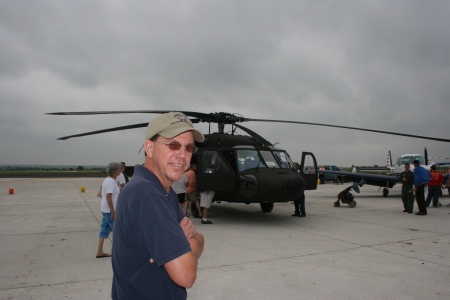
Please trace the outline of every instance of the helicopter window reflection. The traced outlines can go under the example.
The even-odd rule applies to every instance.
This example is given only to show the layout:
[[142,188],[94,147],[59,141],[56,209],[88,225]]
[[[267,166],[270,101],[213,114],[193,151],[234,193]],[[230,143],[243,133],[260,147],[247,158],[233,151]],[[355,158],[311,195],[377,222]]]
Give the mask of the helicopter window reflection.
[[204,151],[202,156],[202,160],[200,172],[205,173],[228,173],[230,172],[226,162],[224,160],[217,151]]
[[260,151],[261,155],[263,158],[266,164],[269,168],[279,168],[279,166],[274,156],[270,151]]
[[255,168],[267,167],[261,159],[258,153],[258,151],[254,150],[237,150],[238,167],[239,171],[243,171],[243,170]]
[[294,167],[294,166],[292,161],[286,152],[282,151],[273,151],[273,153],[277,161],[281,168],[288,168],[293,169]]
[[[316,170],[315,161],[311,155],[307,154],[308,155],[305,155],[302,168],[303,168],[303,174],[315,174],[316,172]],[[338,169],[337,171],[339,171]]]

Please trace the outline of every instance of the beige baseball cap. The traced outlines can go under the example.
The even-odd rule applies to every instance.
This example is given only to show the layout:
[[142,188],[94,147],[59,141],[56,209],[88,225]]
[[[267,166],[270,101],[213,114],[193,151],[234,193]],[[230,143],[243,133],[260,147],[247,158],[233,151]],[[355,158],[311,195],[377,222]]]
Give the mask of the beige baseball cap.
[[184,114],[180,112],[169,112],[161,115],[153,119],[148,125],[146,135],[146,140],[147,140],[158,134],[165,138],[172,138],[184,132],[188,131],[192,131],[194,136],[194,140],[198,142],[204,142],[204,135],[199,131],[194,128],[192,123],[188,117]]

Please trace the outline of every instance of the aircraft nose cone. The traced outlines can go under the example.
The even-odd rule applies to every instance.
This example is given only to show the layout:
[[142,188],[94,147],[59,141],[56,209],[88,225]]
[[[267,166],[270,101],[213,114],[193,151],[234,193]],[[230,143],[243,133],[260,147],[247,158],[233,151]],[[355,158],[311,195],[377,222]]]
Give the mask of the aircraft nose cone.
[[304,189],[304,181],[302,181],[299,177],[295,177],[293,178],[288,178],[286,181],[286,187],[288,191],[292,192],[296,192]]

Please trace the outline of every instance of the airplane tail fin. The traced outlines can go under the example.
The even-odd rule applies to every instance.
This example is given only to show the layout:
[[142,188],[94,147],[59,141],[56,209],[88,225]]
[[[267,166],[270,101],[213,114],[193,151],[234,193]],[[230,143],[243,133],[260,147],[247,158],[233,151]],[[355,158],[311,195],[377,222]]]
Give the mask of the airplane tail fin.
[[389,149],[387,156],[387,165],[385,165],[389,168],[393,167],[392,166],[392,159],[391,152]]
[[395,173],[394,172],[394,168],[392,162],[392,157],[391,152],[389,149],[387,156],[387,165],[386,165],[389,170],[388,172],[387,170],[387,174]]

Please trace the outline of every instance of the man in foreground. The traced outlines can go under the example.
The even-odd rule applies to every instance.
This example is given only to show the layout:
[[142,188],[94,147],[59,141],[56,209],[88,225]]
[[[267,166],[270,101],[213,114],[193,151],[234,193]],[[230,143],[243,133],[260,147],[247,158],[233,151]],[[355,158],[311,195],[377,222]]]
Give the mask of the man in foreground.
[[189,165],[193,153],[197,150],[194,141],[202,142],[204,138],[203,134],[194,128],[188,117],[181,113],[170,112],[157,117],[149,123],[144,144],[145,156],[144,166],[136,165],[133,178],[122,191],[118,200],[114,231],[112,257],[113,276],[112,299],[187,299],[186,288],[190,288],[196,280],[196,276],[198,260],[203,251],[204,243],[203,236],[196,232],[194,225],[185,215],[179,205],[177,196],[171,187],[174,181],[179,180]]

